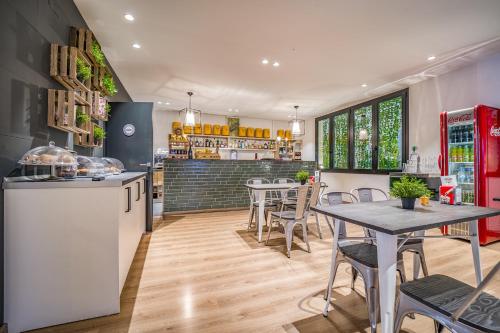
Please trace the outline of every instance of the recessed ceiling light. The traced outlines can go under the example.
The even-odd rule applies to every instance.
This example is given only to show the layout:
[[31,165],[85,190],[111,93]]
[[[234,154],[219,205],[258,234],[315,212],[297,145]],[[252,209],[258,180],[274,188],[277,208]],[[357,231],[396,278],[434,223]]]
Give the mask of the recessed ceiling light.
[[280,66],[279,62],[275,61],[273,64],[274,67],[279,67]]
[[131,46],[134,48],[139,49],[141,48],[141,45],[137,43],[135,43]]
[[432,61],[436,59],[436,56],[430,56],[426,59],[429,61]]
[[165,102],[166,105],[170,105],[170,102]]
[[228,111],[231,112],[233,111],[232,108],[229,108]]
[[265,59],[262,59],[261,63],[265,65],[269,63],[269,60],[264,58]]
[[235,111],[236,113],[240,111],[238,109],[234,109],[234,113]]
[[360,84],[362,85],[360,86],[364,88],[368,86],[367,85],[366,83],[362,83],[364,84]]
[[129,14],[125,14],[124,17],[126,20],[130,21],[134,21],[135,19],[133,15]]
[[162,104],[164,104],[160,101],[156,102],[161,105]]

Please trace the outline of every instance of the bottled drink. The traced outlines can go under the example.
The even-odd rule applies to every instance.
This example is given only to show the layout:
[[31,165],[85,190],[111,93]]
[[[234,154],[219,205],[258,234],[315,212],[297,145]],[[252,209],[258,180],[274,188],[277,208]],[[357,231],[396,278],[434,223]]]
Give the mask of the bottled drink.
[[456,147],[452,147],[450,150],[450,154],[451,162],[457,162]]
[[457,154],[456,161],[459,162],[463,162],[463,147],[461,146],[459,146],[455,149],[457,149],[456,156]]
[[472,144],[470,144],[469,147],[469,157],[468,161],[470,162],[474,162],[474,148]]
[[464,145],[463,148],[463,162],[469,162],[469,147],[468,145]]
[[450,127],[450,134],[449,132],[450,143],[456,143],[456,127]]
[[466,126],[464,126],[462,127],[461,138],[461,142],[468,142],[468,130]]

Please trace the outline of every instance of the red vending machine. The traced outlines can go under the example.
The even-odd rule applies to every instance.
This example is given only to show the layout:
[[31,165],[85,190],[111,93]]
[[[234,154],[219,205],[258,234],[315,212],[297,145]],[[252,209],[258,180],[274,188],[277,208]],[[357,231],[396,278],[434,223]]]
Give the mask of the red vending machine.
[[[441,154],[439,159],[441,171],[441,175],[456,175],[458,184],[462,190],[462,202],[465,204],[496,208],[500,209],[500,109],[480,105],[472,108],[454,111],[442,112],[440,116],[441,132]],[[479,236],[480,244],[483,245],[500,240],[500,216],[479,220]],[[468,234],[468,223],[459,223],[442,229],[443,233],[451,235],[459,236]]]

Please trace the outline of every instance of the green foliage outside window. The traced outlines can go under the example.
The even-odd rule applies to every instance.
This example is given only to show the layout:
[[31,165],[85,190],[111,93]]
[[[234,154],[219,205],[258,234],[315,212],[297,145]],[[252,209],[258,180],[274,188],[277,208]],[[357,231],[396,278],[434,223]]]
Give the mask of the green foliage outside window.
[[400,96],[379,103],[378,134],[378,168],[380,169],[389,170],[400,169],[402,160],[402,116],[403,112],[402,97]]
[[318,122],[318,163],[321,169],[330,169],[330,145],[329,141],[330,131],[330,119],[325,119]]
[[[354,110],[354,169],[372,169],[372,109],[371,105]],[[366,131],[367,136],[364,138],[360,137],[361,130]]]
[[348,167],[348,113],[344,113],[339,115],[334,116],[334,135],[333,142],[334,148],[334,159],[333,157],[334,168],[347,169]]

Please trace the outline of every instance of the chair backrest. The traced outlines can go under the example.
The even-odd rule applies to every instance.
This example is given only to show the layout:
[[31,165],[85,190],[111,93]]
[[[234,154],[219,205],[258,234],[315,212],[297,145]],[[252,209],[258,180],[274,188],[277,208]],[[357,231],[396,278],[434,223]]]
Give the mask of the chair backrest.
[[351,194],[357,195],[359,202],[373,202],[374,200],[374,193],[378,193],[382,195],[386,201],[390,198],[389,197],[386,192],[378,188],[362,187],[364,188],[356,188],[351,190]]
[[[321,198],[321,205],[325,204],[331,206],[343,204],[350,202],[353,203],[357,203],[358,199],[352,194],[348,192],[337,192],[333,191],[335,192],[331,192],[324,194]],[[347,236],[346,226],[344,221],[336,219],[336,223],[340,223],[339,230],[339,239],[345,239]],[[333,229],[332,232],[333,234]]]
[[[278,190],[280,191],[273,191],[273,196],[277,199],[284,199],[288,197],[296,197],[296,191],[282,190]],[[296,181],[290,178],[277,178],[273,180],[273,183],[281,184],[294,183]]]
[[318,204],[321,187],[321,183],[319,182],[315,182],[314,184],[313,182],[311,194],[309,201],[309,205],[308,210],[310,207],[314,207]]
[[309,185],[302,185],[298,187],[297,192],[297,200],[296,204],[295,217],[297,219],[303,219],[308,205],[307,202],[307,198],[309,189]]

